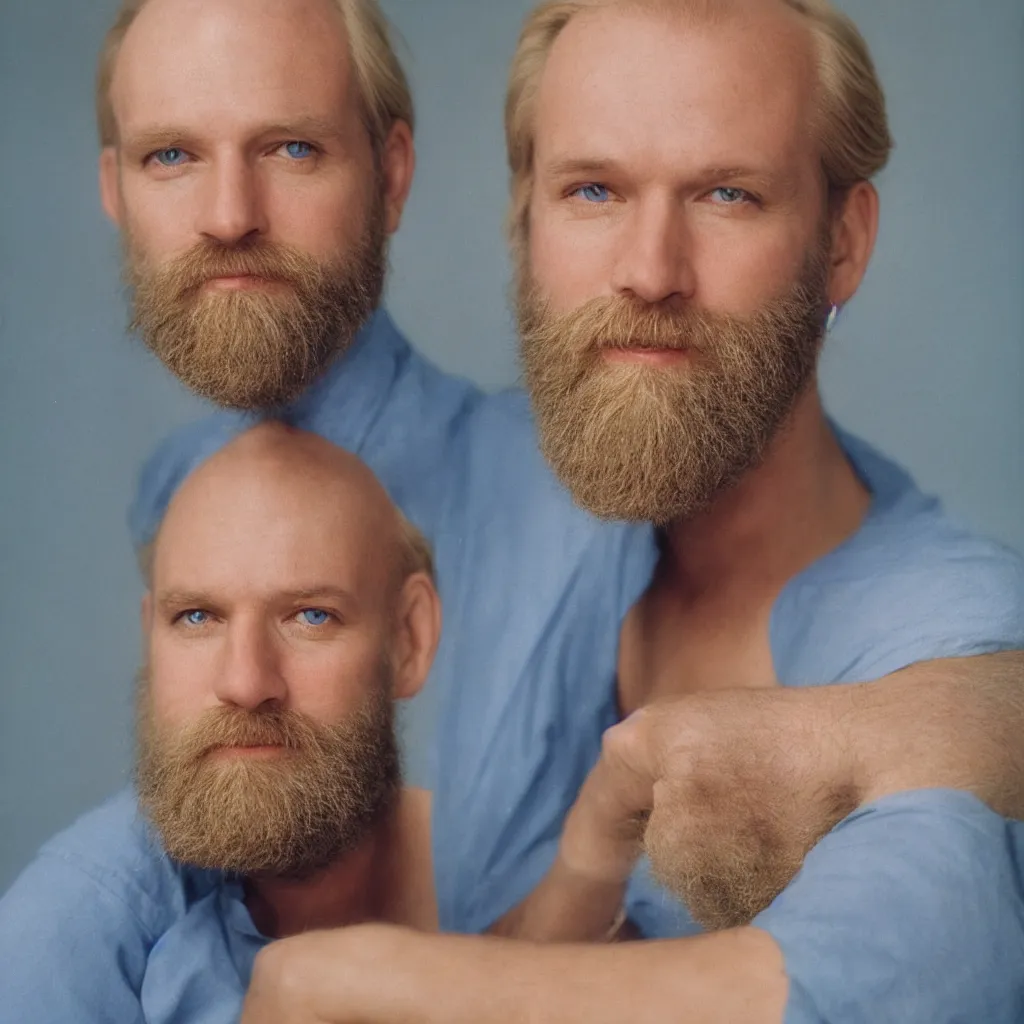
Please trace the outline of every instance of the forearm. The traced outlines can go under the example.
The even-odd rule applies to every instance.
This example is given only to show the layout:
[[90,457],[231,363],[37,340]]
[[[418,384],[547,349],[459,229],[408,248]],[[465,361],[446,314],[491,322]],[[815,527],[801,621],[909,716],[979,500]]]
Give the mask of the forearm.
[[650,784],[645,780],[628,777],[624,786],[621,777],[603,756],[589,775],[564,823],[555,862],[537,888],[521,903],[489,930],[492,935],[541,942],[599,942],[624,937],[622,911],[627,882],[641,850],[645,813],[650,803]]
[[[672,1024],[781,1024],[788,990],[780,951],[767,932],[749,928],[688,939],[609,946],[568,945],[550,946],[493,938],[404,936],[399,960],[403,967],[387,997],[387,1004],[364,1018],[373,1024]],[[345,1005],[338,1005],[339,1017],[324,1016],[324,1021],[348,1022]]]
[[537,888],[520,904],[490,929],[490,935],[546,943],[597,942],[613,939],[618,931],[626,886],[624,882],[603,882],[578,874],[569,867],[560,854],[555,863]]
[[1005,817],[1024,818],[1024,669],[1024,651],[921,663],[875,682],[837,688],[834,696],[827,696],[830,687],[816,691],[832,703],[831,713],[848,738],[856,765],[857,785],[863,803],[905,789],[948,788],[969,791]]
[[429,953],[438,957],[438,964],[457,965],[458,978],[435,995],[445,1002],[414,1018],[420,1024],[655,1024],[671,1021],[683,1024],[781,1024],[787,989],[781,954],[770,936],[753,928],[695,938],[615,946],[561,946],[552,948],[498,940],[484,942],[452,938],[451,948],[431,947]]

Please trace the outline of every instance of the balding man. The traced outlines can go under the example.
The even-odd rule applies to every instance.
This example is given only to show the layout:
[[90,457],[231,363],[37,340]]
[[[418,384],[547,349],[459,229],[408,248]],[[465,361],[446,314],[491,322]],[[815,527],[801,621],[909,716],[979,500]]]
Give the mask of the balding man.
[[320,928],[380,920],[431,931],[438,924],[430,857],[428,794],[402,787],[393,718],[394,702],[416,694],[428,674],[441,628],[429,550],[362,462],[319,438],[271,423],[246,432],[191,475],[172,501],[149,558],[142,618],[146,661],[138,691],[137,803],[129,792],[87,815],[47,844],[0,904],[0,958],[5,1022],[104,1021],[185,1024],[236,1021],[255,955],[269,940]]
[[[1024,829],[963,791],[962,755],[981,735],[1008,759],[1020,761],[1020,652],[1004,654],[1007,724],[968,713],[946,718],[945,657],[1022,646],[1024,567],[1019,557],[953,523],[898,467],[825,417],[815,379],[825,328],[857,290],[870,258],[879,214],[873,178],[889,154],[883,95],[863,41],[852,24],[823,0],[550,0],[529,16],[513,66],[507,116],[523,356],[544,450],[579,502],[603,515],[661,526],[659,565],[619,636],[617,675],[575,679],[526,700],[492,680],[493,715],[463,725],[464,744],[441,748],[448,803],[475,808],[473,838],[457,846],[463,920],[528,938],[605,939],[625,915],[656,943],[559,948],[371,930],[303,937],[271,948],[257,967],[245,1024],[340,1024],[574,1022],[593,1024],[824,1024],[862,1022],[1015,1024],[1024,1019]],[[565,822],[550,809],[549,778],[578,772],[602,725],[631,710],[634,716],[607,734],[601,756]],[[913,677],[932,679],[933,695],[906,718],[873,702]],[[781,707],[809,707],[806,687],[874,678],[907,667],[905,676],[874,686],[826,686],[799,730]],[[887,761],[910,793],[866,782],[856,763],[866,750]],[[651,860],[709,934],[637,864],[639,820],[646,823]],[[987,798],[1004,814],[1021,816],[1012,786]],[[290,984],[300,963],[320,964],[320,984]],[[508,914],[537,878],[545,846],[553,863],[542,884]],[[968,703],[988,703],[986,685],[962,688]],[[456,681],[469,700],[476,680]]]
[[[201,394],[233,408],[175,434],[143,472],[131,522],[137,543],[147,543],[176,487],[199,462],[252,422],[248,414],[272,406],[290,421],[360,455],[432,543],[449,623],[432,673],[441,708],[436,764],[414,766],[433,787],[439,912],[445,928],[487,930],[529,891],[555,859],[559,826],[600,752],[602,730],[646,701],[692,689],[761,685],[773,679],[767,641],[770,590],[783,584],[778,565],[759,575],[753,560],[743,562],[759,589],[741,587],[693,617],[678,653],[674,602],[657,602],[661,551],[654,529],[599,521],[575,506],[543,461],[523,394],[487,395],[424,361],[379,307],[386,239],[399,225],[413,170],[411,97],[374,0],[126,0],[103,53],[98,97],[104,206],[123,231],[137,330],[168,367]],[[956,592],[991,597],[957,617],[956,632],[910,650],[885,638],[848,649],[828,640],[797,649],[808,656],[790,671],[802,689],[762,695],[773,709],[773,727],[750,752],[761,773],[785,789],[790,829],[823,834],[835,821],[820,812],[816,794],[838,786],[854,805],[880,782],[899,790],[888,750],[912,751],[913,783],[956,783],[987,799],[1024,808],[1021,768],[999,737],[1019,719],[1020,657],[1008,669],[981,656],[944,668],[928,660],[1019,647],[1017,570],[1002,553],[972,562],[972,583]],[[734,483],[708,453],[750,453],[766,426],[743,407],[736,418],[745,435],[703,439],[679,459],[678,432],[664,429],[628,391],[612,416],[597,402],[596,420],[609,429],[587,448],[592,419],[577,414],[569,381],[589,379],[538,331],[529,348],[532,390],[543,397],[542,441],[564,477],[567,461],[591,483],[602,481],[628,501],[595,507],[601,514],[639,518],[688,471]],[[810,204],[803,192],[797,219],[784,202],[769,213],[770,237],[724,208],[742,192],[728,184],[689,206],[722,234],[699,250],[717,261],[716,286],[740,313],[797,270]],[[619,243],[591,244],[609,188],[573,178],[565,196],[547,180],[533,233],[569,306],[606,286]],[[819,499],[827,522],[813,532],[788,519],[795,543],[763,546],[790,552],[789,568],[840,544],[868,503],[835,442],[815,431],[833,473],[799,485]],[[662,277],[682,250],[661,226],[671,190],[656,182],[639,228],[623,234],[624,269]],[[763,383],[793,378],[806,365],[806,343],[781,368],[731,355],[747,374],[724,392],[744,394],[757,412],[780,413]],[[630,914],[648,935],[677,927],[676,905],[640,879],[631,889]],[[629,126],[629,105],[651,106],[612,83],[619,102],[590,112],[585,89],[566,92],[558,124],[586,127],[601,113]],[[746,726],[741,704],[722,701],[704,717],[703,751],[718,751],[708,772],[717,779],[727,736]],[[789,515],[789,493],[774,501],[745,506],[734,522],[764,531]],[[525,239],[523,115],[512,123],[519,252]],[[865,681],[854,710],[810,683]],[[801,752],[812,771],[770,774],[780,749]],[[650,473],[658,437],[678,442],[657,479]],[[544,25],[522,52],[528,69],[554,35]],[[735,170],[735,147],[722,147],[706,170]],[[793,97],[807,84],[808,64],[775,60],[806,75],[778,96]],[[879,751],[875,725],[881,713],[894,743]],[[696,535],[683,553],[700,563],[707,539]],[[620,353],[619,374],[637,376],[643,366]],[[633,89],[651,87],[629,75],[644,57],[621,60]],[[639,470],[631,491],[612,470],[624,466]],[[520,108],[528,114],[536,83],[528,74]],[[954,724],[969,717],[981,724],[967,736]],[[885,676],[915,662],[898,687]],[[595,258],[594,273],[580,273],[581,253]],[[950,751],[956,765],[932,763],[936,751]],[[654,425],[648,435],[627,432],[637,421]],[[791,116],[788,126],[800,141],[809,135]],[[821,747],[849,752],[844,758],[822,758]],[[557,19],[586,5],[552,7]],[[573,173],[590,158],[575,147]],[[816,649],[836,654],[832,662],[809,657]],[[741,543],[721,542],[727,554],[745,551]]]

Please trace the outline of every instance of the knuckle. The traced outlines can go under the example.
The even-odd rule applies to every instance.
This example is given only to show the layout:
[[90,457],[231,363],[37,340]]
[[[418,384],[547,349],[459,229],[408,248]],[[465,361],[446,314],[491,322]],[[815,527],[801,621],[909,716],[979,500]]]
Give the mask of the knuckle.
[[602,738],[602,754],[609,757],[619,759],[629,759],[638,746],[643,740],[643,725],[632,716],[604,731]]

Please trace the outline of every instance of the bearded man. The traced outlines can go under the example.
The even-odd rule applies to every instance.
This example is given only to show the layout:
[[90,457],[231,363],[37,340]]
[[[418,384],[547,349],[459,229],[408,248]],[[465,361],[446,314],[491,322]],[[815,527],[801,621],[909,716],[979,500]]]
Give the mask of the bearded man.
[[426,677],[440,633],[440,608],[424,539],[399,514],[365,464],[322,439],[267,423],[237,438],[194,473],[174,497],[150,555],[142,612],[147,666],[140,676],[136,792],[118,796],[49,842],[0,903],[5,1019],[15,1021],[229,1022],[237,1020],[255,955],[271,940],[319,928],[377,920],[436,930],[437,914],[430,862],[429,793],[402,788],[393,716],[394,702],[415,695]]
[[[463,882],[459,921],[521,939],[594,941],[616,935],[624,918],[653,943],[601,948],[426,937],[380,928],[303,937],[267,951],[258,964],[243,1021],[249,1022],[648,1022],[998,1021],[1013,1024],[1024,1012],[1024,917],[1020,868],[1024,829],[961,790],[958,746],[978,728],[1019,761],[1019,737],[972,714],[959,717],[956,736],[937,741],[945,711],[923,706],[902,722],[851,681],[891,674],[890,694],[927,661],[1020,646],[1024,583],[1021,559],[955,525],[898,467],[828,421],[815,380],[825,330],[858,289],[872,253],[880,204],[872,183],[891,147],[881,88],[857,29],[822,0],[740,0],[710,3],[572,0],[544,4],[529,17],[514,63],[507,113],[523,356],[544,452],[578,502],[599,515],[657,525],[659,558],[622,629],[615,673],[565,680],[555,693],[490,692],[494,716],[458,721],[480,684],[469,679],[445,711],[462,741],[440,746],[439,776],[447,792],[434,817],[455,804],[466,838],[447,867]],[[620,717],[565,821],[552,789],[587,763],[587,743]],[[805,701],[801,688],[820,682],[825,715],[796,722],[781,708]],[[655,868],[687,904],[675,902],[637,861],[639,833],[650,815],[645,837]],[[850,754],[853,745],[887,766],[868,783]],[[1020,816],[1009,789],[991,802],[997,811]],[[942,663],[931,665],[936,695],[948,694]],[[997,660],[1013,679],[1019,653]]]
[[[602,730],[618,718],[617,663],[623,619],[650,586],[659,551],[650,528],[606,524],[579,510],[547,470],[538,452],[526,404],[519,394],[489,397],[423,361],[378,307],[360,327],[358,309],[377,304],[374,266],[383,266],[383,240],[398,228],[413,172],[412,103],[378,9],[367,0],[129,0],[110,37],[100,73],[101,181],[105,207],[124,232],[138,328],[170,367],[217,402],[257,413],[268,408],[364,458],[405,513],[431,537],[450,623],[433,668],[442,703],[434,791],[438,912],[443,926],[467,930],[489,929],[526,895],[556,859],[559,830],[599,752]],[[1021,769],[1001,735],[1020,715],[1015,689],[992,659],[976,657],[948,669],[960,686],[940,686],[945,669],[922,652],[903,685],[886,678],[862,687],[852,708],[819,691],[762,694],[777,711],[773,730],[753,736],[741,704],[722,700],[701,719],[701,767],[714,778],[731,778],[737,731],[760,777],[789,793],[788,810],[812,813],[817,834],[833,820],[821,812],[815,794],[835,787],[855,800],[906,784],[957,785],[998,806],[1022,796]],[[194,468],[252,423],[248,414],[224,413],[172,437],[145,470],[132,520],[136,543],[150,543],[171,497]],[[113,946],[98,942],[77,953],[76,1012],[50,1019],[79,1021],[105,1012],[88,980],[110,972]],[[1019,626],[985,608],[963,615],[963,654],[1018,646]],[[887,731],[914,753],[902,777],[877,743],[879,707],[887,715]],[[995,572],[984,583],[1000,608],[1013,607],[1014,580]],[[630,901],[629,918],[658,934],[645,897]],[[801,775],[770,769],[800,750],[812,768]],[[347,282],[354,294],[342,318],[329,280]],[[851,668],[852,679],[885,675],[884,665]],[[985,723],[964,736],[956,717]],[[956,773],[934,753],[951,750]],[[742,805],[731,796],[715,805],[731,811]],[[657,892],[655,909],[676,906]]]

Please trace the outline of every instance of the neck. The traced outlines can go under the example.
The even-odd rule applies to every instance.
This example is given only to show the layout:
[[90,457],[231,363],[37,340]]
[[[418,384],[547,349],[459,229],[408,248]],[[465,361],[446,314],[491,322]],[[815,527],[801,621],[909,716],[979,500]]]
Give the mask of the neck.
[[246,905],[258,930],[268,938],[279,939],[310,930],[342,927],[369,921],[386,919],[392,878],[392,852],[395,847],[396,814],[392,811],[380,821],[358,847],[331,865],[308,878],[291,879],[267,875],[247,876],[245,883]]
[[674,583],[692,597],[741,586],[746,592],[776,593],[792,577],[844,541],[858,529],[870,504],[870,496],[850,465],[824,415],[816,386],[811,386],[799,400],[784,428],[777,434],[760,465],[745,475],[737,485],[715,499],[710,508],[692,519],[669,526],[663,566],[674,578]]

